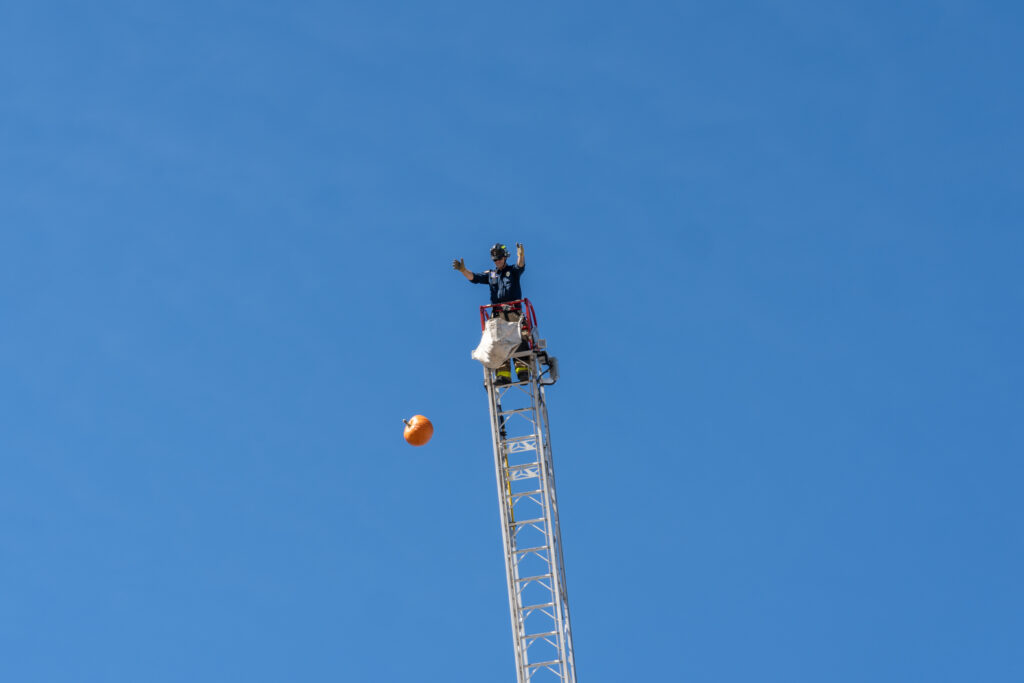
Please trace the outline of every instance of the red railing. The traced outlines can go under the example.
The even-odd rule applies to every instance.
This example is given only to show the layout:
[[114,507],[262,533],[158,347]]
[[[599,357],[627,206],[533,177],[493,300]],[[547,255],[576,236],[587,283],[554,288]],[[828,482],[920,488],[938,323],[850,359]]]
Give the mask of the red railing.
[[481,329],[485,329],[486,321],[490,316],[487,309],[504,308],[511,308],[521,313],[523,317],[523,323],[527,333],[537,326],[537,319],[535,311],[532,304],[527,298],[523,299],[495,304],[480,306]]

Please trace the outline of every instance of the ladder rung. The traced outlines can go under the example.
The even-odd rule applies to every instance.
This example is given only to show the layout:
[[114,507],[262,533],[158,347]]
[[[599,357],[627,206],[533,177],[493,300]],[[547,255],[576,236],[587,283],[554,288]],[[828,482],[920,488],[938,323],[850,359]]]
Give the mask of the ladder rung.
[[523,497],[542,493],[542,490],[536,490],[532,491],[513,494],[512,497],[516,499]]
[[503,447],[504,451],[509,454],[514,454],[525,453],[529,451],[538,451],[536,439],[531,439],[527,440],[512,442],[504,442]]
[[513,465],[509,465],[507,469],[510,471],[523,469],[530,468],[535,468],[539,467],[539,461],[533,461],[532,462]]
[[531,380],[526,380],[524,381],[518,381],[510,382],[502,384],[495,384],[494,387],[498,392],[503,393],[508,389],[512,387],[526,387],[531,384]]
[[527,665],[527,668],[536,668],[557,665],[561,664],[561,660],[550,660],[552,661],[540,662]]
[[541,579],[549,579],[553,576],[550,574],[539,575],[516,579],[516,582],[521,583],[525,583],[533,581],[537,581]]
[[501,439],[499,443],[510,452],[515,452],[529,450],[536,450],[538,440],[536,435],[527,435],[527,436],[507,438]]
[[548,550],[548,546],[537,546],[539,547],[534,547],[522,549],[517,549],[513,551],[516,553],[528,553]]
[[528,408],[524,408],[505,411],[499,411],[499,415],[503,416],[510,415],[527,412],[531,412],[535,410],[532,406]]
[[546,522],[545,518],[536,518],[534,519],[525,520],[519,521],[513,521],[512,524],[514,526],[519,526],[531,524],[541,522]]
[[536,639],[550,636],[554,636],[559,633],[556,631],[551,631],[551,632],[535,634],[528,634],[524,635],[524,639]]
[[555,606],[553,602],[548,603],[540,604],[525,606],[520,609],[523,611],[530,611],[543,609]]
[[530,435],[511,437],[502,439],[502,443],[512,443],[537,439],[536,434],[530,434]]

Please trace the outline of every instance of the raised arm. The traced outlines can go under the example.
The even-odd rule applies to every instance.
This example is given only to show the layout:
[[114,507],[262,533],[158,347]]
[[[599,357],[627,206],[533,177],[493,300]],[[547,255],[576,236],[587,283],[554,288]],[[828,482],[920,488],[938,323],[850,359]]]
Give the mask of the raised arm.
[[525,266],[525,253],[524,248],[522,243],[517,243],[516,247],[517,251],[517,264],[520,268]]
[[464,263],[464,259],[455,259],[452,263],[452,268],[462,273],[463,276],[468,280],[472,281],[473,277],[473,273],[466,268]]

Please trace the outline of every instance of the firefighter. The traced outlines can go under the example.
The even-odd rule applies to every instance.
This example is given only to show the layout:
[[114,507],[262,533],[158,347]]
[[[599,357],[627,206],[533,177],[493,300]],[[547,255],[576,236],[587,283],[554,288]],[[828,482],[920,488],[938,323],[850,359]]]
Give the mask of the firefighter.
[[[492,317],[500,317],[513,322],[522,322],[521,304],[508,302],[517,302],[522,299],[520,279],[525,267],[525,253],[522,243],[516,243],[517,262],[511,266],[507,262],[509,252],[505,244],[497,243],[490,248],[490,255],[495,268],[479,273],[473,273],[466,268],[463,259],[454,259],[451,266],[474,284],[488,284],[490,288],[491,312]],[[511,382],[511,373],[510,366],[504,365],[496,371],[497,383],[503,384]],[[529,377],[528,367],[520,361],[515,361],[517,381],[526,381]],[[522,351],[528,348],[525,341],[516,351]]]

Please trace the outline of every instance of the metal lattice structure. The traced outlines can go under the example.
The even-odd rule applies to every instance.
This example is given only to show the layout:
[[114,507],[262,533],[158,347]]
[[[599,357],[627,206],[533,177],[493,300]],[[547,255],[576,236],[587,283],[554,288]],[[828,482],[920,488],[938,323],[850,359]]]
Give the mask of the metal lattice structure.
[[528,347],[513,354],[512,363],[529,368],[529,380],[517,381],[513,372],[510,383],[500,384],[491,370],[484,368],[484,383],[488,394],[508,590],[518,683],[537,683],[553,681],[576,683],[576,677],[548,417],[544,389],[557,380],[557,361],[546,354],[544,341],[537,336],[533,308],[524,300],[524,329]]

